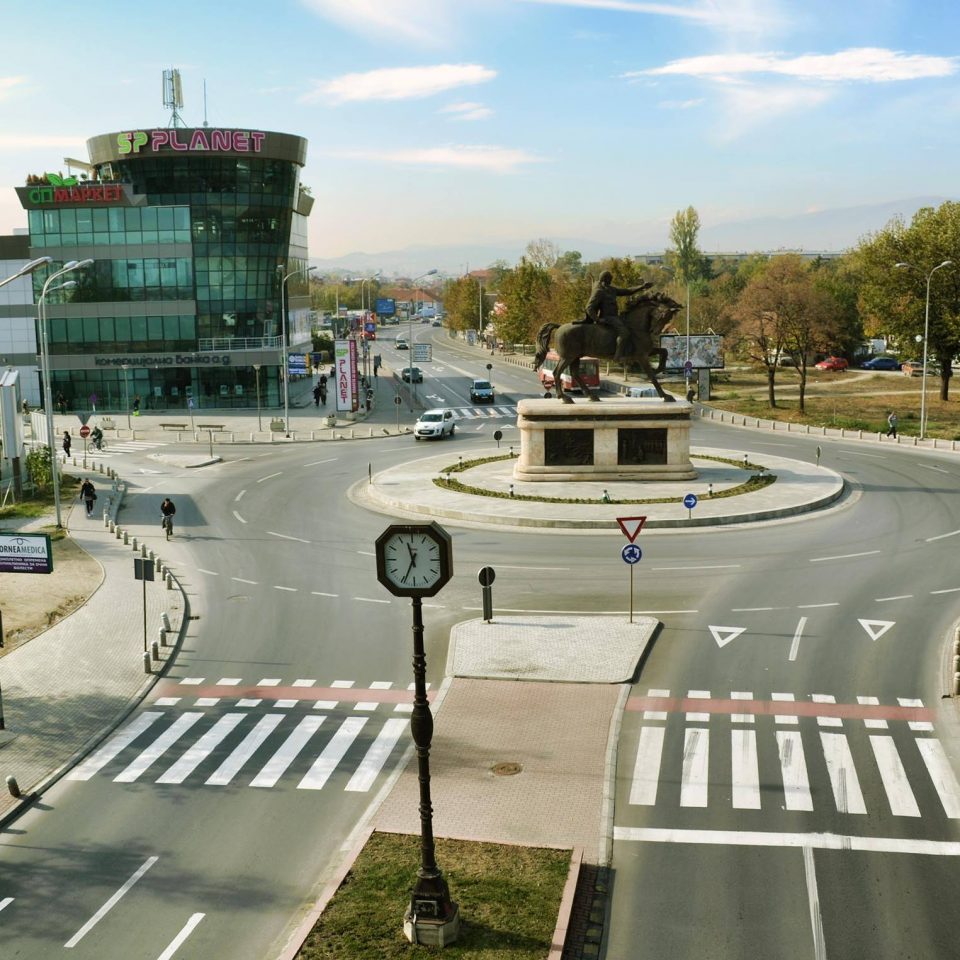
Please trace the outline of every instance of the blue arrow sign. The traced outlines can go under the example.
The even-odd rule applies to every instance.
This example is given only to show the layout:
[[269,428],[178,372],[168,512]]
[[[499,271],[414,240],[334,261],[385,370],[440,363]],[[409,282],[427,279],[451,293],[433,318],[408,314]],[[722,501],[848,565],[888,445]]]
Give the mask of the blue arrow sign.
[[621,551],[621,558],[627,563],[632,565],[640,561],[642,557],[642,551],[640,547],[632,543],[624,546]]
[[685,496],[683,501],[683,505],[688,509],[692,509],[696,506],[698,502],[698,497],[694,494],[690,493]]

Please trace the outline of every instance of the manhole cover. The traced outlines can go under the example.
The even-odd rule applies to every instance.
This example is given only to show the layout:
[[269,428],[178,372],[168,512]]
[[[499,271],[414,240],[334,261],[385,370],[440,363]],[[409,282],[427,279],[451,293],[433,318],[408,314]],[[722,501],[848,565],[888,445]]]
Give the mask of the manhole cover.
[[515,762],[501,762],[496,764],[491,768],[491,772],[495,775],[500,776],[510,776],[518,774],[522,771],[522,764]]

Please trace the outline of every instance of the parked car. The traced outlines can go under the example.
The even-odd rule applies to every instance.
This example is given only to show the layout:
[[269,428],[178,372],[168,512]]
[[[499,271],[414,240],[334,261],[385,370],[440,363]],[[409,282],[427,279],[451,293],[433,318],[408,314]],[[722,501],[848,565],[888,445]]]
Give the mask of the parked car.
[[654,387],[650,386],[632,386],[627,388],[625,395],[626,397],[635,399],[642,398],[659,398],[659,395]]
[[473,380],[470,390],[470,401],[476,403],[481,403],[485,402],[494,403],[495,397],[495,392],[491,383],[487,380]]
[[416,440],[432,438],[441,439],[446,436],[453,436],[456,428],[453,410],[446,408],[436,408],[424,412],[417,421],[414,427],[414,436]]
[[398,350],[409,350],[409,345],[405,337],[397,337],[395,343],[395,348]]
[[[900,368],[907,376],[922,376],[923,372],[923,361],[921,359],[908,361],[902,364]],[[941,372],[940,363],[928,357],[927,364],[927,376],[940,376]]]
[[893,357],[883,356],[872,358],[861,364],[862,369],[878,371],[898,371],[902,368],[900,361]]
[[403,369],[401,376],[404,382],[417,383],[423,382],[423,375],[421,369],[418,367],[407,367]]
[[849,364],[843,357],[828,357],[814,365],[816,369],[826,371],[842,371],[846,370]]
[[438,328],[442,326],[442,322],[440,319],[436,318],[432,321],[432,327]]

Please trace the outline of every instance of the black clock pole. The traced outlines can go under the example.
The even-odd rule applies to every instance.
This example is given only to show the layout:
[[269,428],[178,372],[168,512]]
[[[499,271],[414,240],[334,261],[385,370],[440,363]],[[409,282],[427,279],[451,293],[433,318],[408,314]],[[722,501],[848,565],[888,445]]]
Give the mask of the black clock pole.
[[433,831],[430,785],[429,754],[433,731],[433,719],[426,691],[426,662],[423,639],[422,601],[420,597],[412,597],[413,621],[413,665],[415,685],[414,704],[411,719],[411,731],[417,753],[420,802],[419,807],[421,826],[421,863],[416,884],[411,895],[410,914],[417,919],[444,923],[454,918],[458,911],[457,905],[451,902],[447,883],[436,863]]

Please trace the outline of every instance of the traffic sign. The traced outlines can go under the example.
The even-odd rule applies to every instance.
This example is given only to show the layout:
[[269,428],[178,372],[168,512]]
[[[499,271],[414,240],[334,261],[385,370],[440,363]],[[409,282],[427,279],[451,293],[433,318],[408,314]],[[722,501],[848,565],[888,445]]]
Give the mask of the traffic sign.
[[693,368],[693,364],[691,360],[687,360],[684,364],[684,371],[688,374],[692,372]]
[[624,546],[621,551],[621,558],[627,563],[632,565],[638,563],[642,558],[642,550],[638,545],[631,543]]
[[397,394],[394,398],[394,403],[398,406],[402,404],[402,398],[398,395]]
[[80,427],[79,432],[80,437],[86,439],[90,435],[91,431],[90,427],[88,425],[84,425]]
[[622,531],[632,544],[641,530],[646,520],[646,516],[636,516],[634,517],[618,517],[617,521]]
[[489,566],[482,567],[478,574],[478,579],[481,586],[486,587],[490,587],[495,579],[495,569]]
[[694,494],[690,493],[685,496],[683,500],[683,504],[688,510],[692,510],[696,506],[698,502],[698,497]]

